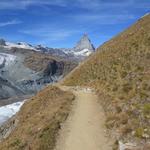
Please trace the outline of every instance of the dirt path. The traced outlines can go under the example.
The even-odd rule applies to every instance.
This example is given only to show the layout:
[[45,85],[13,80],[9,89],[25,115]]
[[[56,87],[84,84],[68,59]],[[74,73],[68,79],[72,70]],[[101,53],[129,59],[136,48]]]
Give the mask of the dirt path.
[[98,103],[97,102],[97,96],[91,92],[90,91],[80,90],[73,90],[73,92],[76,96],[76,100],[74,102],[73,106],[72,111],[66,122],[62,125],[62,129],[60,130],[60,134],[56,145],[56,149],[54,150],[111,150],[111,145],[109,144],[110,142],[106,136],[104,124],[105,120],[105,117],[102,109]]

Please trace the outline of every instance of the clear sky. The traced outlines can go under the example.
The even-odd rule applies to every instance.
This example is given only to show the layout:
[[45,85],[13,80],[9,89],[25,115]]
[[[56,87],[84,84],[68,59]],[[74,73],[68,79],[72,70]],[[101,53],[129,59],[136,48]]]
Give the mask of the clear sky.
[[18,42],[22,41],[30,43],[35,45],[40,44],[51,47],[73,47],[75,43],[79,40],[83,33],[87,33],[89,36],[93,44],[97,47],[101,44],[129,26],[146,13],[150,11],[150,0],[0,0],[0,37],[13,42]]

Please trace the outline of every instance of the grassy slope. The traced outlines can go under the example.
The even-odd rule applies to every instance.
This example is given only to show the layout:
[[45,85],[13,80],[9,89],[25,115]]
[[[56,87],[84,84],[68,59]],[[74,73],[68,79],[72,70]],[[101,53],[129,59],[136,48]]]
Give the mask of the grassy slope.
[[26,149],[43,150],[50,150],[54,148],[55,144],[55,139],[57,135],[58,130],[60,127],[60,122],[61,124],[65,120],[67,116],[72,102],[74,98],[74,97],[70,92],[66,92],[62,91],[56,87],[50,86],[40,92],[34,97],[30,100],[25,103],[16,118],[19,122],[15,130],[11,133],[9,137],[4,140],[0,145],[0,149],[5,150],[22,150]]
[[135,24],[109,41],[103,44],[98,50],[95,54],[90,57],[74,71],[64,80],[64,84],[69,85],[91,86],[95,88],[99,94],[102,101],[102,103],[107,114],[107,118],[106,126],[111,129],[115,129],[114,130],[117,135],[115,136],[121,138],[129,139],[133,140],[133,136],[137,141],[143,139],[147,139],[146,136],[150,136],[150,14],[141,19]]

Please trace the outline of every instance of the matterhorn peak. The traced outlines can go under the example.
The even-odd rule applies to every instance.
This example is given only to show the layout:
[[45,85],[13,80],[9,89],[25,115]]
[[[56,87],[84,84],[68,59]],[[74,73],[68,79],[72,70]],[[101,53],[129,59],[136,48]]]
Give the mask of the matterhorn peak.
[[84,33],[80,40],[76,45],[74,48],[74,51],[78,52],[79,51],[83,51],[81,50],[87,49],[92,52],[96,51],[95,50],[95,49],[88,36],[89,35],[85,33],[85,35]]
[[85,33],[77,43],[76,45],[72,50],[72,52],[76,55],[74,56],[84,57],[88,56],[95,51],[95,49],[88,36],[89,35]]

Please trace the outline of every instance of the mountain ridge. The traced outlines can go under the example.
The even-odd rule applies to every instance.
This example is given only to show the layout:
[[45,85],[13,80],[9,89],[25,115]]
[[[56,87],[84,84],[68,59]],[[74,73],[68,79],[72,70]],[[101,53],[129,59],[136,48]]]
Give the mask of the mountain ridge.
[[90,55],[91,53],[95,51],[95,49],[93,45],[88,37],[88,35],[86,34],[84,34],[79,41],[74,48],[52,48],[40,45],[34,46],[25,42],[21,42],[15,43],[7,42],[3,39],[0,39],[0,45],[5,47],[6,48],[10,49],[15,48],[28,49],[44,53],[47,53],[55,56],[68,57],[86,57]]
[[81,37],[80,41],[78,41],[76,45],[73,49],[75,50],[73,51],[77,51],[77,52],[81,50],[82,49],[89,49],[89,50],[94,52],[95,50],[94,46],[91,42],[91,41],[88,36],[89,35],[85,34]]

